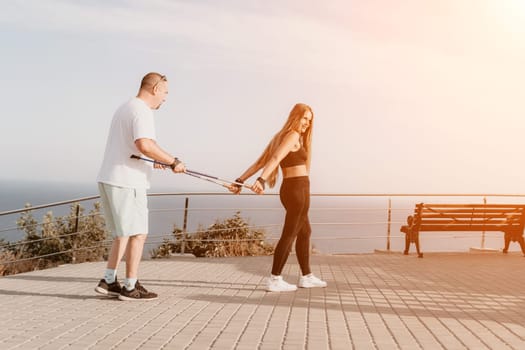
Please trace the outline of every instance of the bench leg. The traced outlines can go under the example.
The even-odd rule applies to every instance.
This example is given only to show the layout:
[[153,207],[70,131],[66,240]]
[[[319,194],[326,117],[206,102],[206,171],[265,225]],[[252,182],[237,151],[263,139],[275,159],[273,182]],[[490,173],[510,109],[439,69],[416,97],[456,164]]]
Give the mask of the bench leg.
[[504,237],[504,245],[503,252],[505,255],[508,251],[510,245],[511,237],[510,233],[505,232]]
[[415,240],[416,250],[418,257],[419,258],[423,258],[423,254],[420,251],[420,250],[419,233],[415,233]]
[[525,257],[525,242],[523,236],[521,236],[518,240],[518,242],[521,248],[522,252],[522,253]]
[[406,233],[405,236],[405,249],[403,253],[404,255],[408,255],[410,246],[410,238],[408,233]]

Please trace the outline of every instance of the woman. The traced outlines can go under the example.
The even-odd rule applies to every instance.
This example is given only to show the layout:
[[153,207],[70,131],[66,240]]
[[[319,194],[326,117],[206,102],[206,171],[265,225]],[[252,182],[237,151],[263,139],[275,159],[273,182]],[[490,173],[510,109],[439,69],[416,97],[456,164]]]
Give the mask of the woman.
[[[303,288],[326,287],[326,283],[313,275],[310,270],[309,253],[311,230],[308,215],[310,198],[309,191],[309,173],[311,154],[311,136],[313,117],[313,112],[308,105],[300,103],[294,106],[290,113],[287,121],[283,127],[272,139],[258,160],[243,173],[236,181],[242,183],[263,168],[262,172],[251,188],[255,193],[262,194],[265,188],[266,182],[272,188],[275,184],[277,179],[279,164],[283,174],[283,180],[280,190],[280,199],[286,211],[285,221],[281,237],[275,249],[271,274],[267,282],[267,291],[278,292],[295,291],[297,286],[286,282],[281,278],[281,273],[289,255],[294,240],[296,239],[295,250],[302,273],[298,286]],[[241,189],[240,185],[232,185],[230,190],[235,193],[239,193]]]

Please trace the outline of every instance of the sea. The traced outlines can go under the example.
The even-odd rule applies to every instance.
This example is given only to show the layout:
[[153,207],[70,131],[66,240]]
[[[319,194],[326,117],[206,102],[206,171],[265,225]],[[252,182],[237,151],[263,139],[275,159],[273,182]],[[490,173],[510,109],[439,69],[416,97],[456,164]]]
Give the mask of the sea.
[[[401,225],[405,224],[407,216],[413,212],[415,204],[421,202],[449,202],[482,203],[482,198],[363,195],[312,195],[309,215],[312,228],[312,248],[320,253],[333,254],[357,254],[377,252],[401,252],[404,248],[404,235],[399,230]],[[260,196],[247,194],[238,196],[223,191],[212,195],[200,193],[178,193],[159,188],[152,188],[149,196],[150,220],[150,232],[145,251],[145,257],[166,238],[171,238],[174,227],[183,228],[186,214],[186,231],[191,233],[207,227],[218,221],[232,217],[237,211],[250,225],[259,230],[264,230],[268,242],[276,242],[280,235],[285,213],[282,207],[277,193],[270,193]],[[0,181],[0,237],[6,241],[16,241],[24,238],[24,232],[17,229],[16,222],[20,214],[1,215],[4,212],[23,208],[28,203],[35,206],[89,197],[98,195],[96,183],[85,184],[71,183],[24,181]],[[454,252],[469,251],[470,248],[501,249],[503,245],[503,234],[493,232],[481,233],[472,232],[423,233],[420,237],[422,252]],[[69,214],[71,203],[37,210],[32,213],[38,221],[50,210],[56,217]],[[87,212],[92,209],[95,199],[80,202]],[[510,251],[519,251],[517,244],[512,243]],[[415,247],[411,246],[410,251],[415,252]]]

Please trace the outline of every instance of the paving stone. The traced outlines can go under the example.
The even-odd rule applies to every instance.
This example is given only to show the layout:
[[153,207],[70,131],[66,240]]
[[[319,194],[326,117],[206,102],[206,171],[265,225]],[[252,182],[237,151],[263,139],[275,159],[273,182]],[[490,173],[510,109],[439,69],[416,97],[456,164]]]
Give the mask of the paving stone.
[[[0,278],[0,306],[3,318],[0,322],[0,349],[96,349],[100,348],[133,349],[189,348],[196,349],[393,349],[455,348],[460,349],[522,349],[525,343],[525,296],[522,292],[525,281],[522,255],[454,253],[450,254],[426,253],[424,260],[398,254],[316,255],[311,258],[313,272],[328,281],[328,287],[321,289],[301,289],[293,293],[268,293],[264,291],[264,280],[273,257],[253,257],[146,260],[141,263],[141,281],[147,288],[159,293],[159,299],[151,302],[122,302],[112,298],[99,297],[93,291],[105,268],[105,262],[77,264]],[[295,257],[290,257],[283,274],[285,279],[293,283],[299,278],[299,270]],[[124,266],[120,266],[117,275],[124,276]]]

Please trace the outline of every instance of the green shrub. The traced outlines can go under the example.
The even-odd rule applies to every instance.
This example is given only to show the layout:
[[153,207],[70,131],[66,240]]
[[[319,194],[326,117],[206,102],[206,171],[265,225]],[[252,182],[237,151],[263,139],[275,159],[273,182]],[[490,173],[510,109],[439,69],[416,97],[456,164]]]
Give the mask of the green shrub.
[[102,260],[107,257],[108,251],[105,242],[107,235],[105,229],[105,223],[101,213],[101,205],[97,201],[88,215],[84,215],[84,208],[79,204],[71,204],[69,215],[61,217],[54,217],[51,211],[45,214],[40,225],[34,217],[30,204],[26,204],[27,211],[23,212],[17,222],[19,230],[25,231],[25,237],[21,241],[0,245],[0,262],[8,262],[0,266],[0,275],[12,274],[51,267],[66,263],[70,263]]
[[240,256],[272,255],[273,251],[273,246],[265,242],[265,234],[264,230],[255,230],[250,228],[246,220],[241,217],[240,212],[237,212],[233,217],[222,220],[218,220],[206,229],[199,225],[198,231],[192,234],[185,233],[175,225],[173,232],[173,238],[164,239],[162,244],[157,248],[152,250],[151,255],[152,258],[158,258],[167,257],[179,253],[191,253],[197,257],[217,257]]

